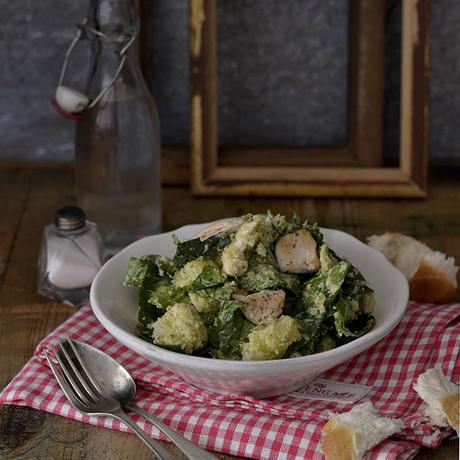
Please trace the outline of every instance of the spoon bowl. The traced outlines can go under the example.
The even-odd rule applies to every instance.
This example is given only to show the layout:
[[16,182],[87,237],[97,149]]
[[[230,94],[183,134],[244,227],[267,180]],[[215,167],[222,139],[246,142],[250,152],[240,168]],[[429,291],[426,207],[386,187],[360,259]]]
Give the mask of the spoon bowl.
[[102,393],[107,397],[112,397],[118,401],[123,407],[134,399],[136,392],[136,385],[133,379],[127,370],[119,363],[114,359],[105,353],[87,344],[77,341],[73,341],[74,344],[90,374],[97,383]]

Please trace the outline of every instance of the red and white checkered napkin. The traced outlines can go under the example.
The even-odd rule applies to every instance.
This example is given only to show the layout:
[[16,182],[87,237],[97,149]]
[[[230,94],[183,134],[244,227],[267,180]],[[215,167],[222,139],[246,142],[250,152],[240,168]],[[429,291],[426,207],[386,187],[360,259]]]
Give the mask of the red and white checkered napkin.
[[[88,343],[106,352],[126,366],[138,384],[136,403],[203,448],[256,459],[322,459],[320,448],[321,428],[328,417],[328,411],[341,412],[351,409],[352,404],[298,398],[291,395],[262,400],[239,394],[216,395],[196,388],[123,346],[104,330],[93,315],[89,306],[85,306],[59,327],[39,344],[34,356],[4,390],[0,397],[0,403],[28,406],[96,425],[126,432],[125,426],[109,417],[89,417],[75,410],[64,396],[42,356],[42,350],[57,338],[68,337]],[[411,459],[416,453],[421,445],[436,448],[451,431],[430,426],[423,414],[422,402],[411,387],[418,375],[428,368],[439,367],[452,380],[459,381],[460,317],[460,304],[436,305],[411,303],[402,321],[388,337],[351,360],[325,373],[320,377],[340,382],[355,383],[373,387],[365,398],[371,400],[380,414],[393,417],[401,417],[405,423],[405,431],[396,438],[386,440],[374,448],[370,455],[370,459]],[[143,428],[155,438],[166,439],[150,423],[133,414]]]

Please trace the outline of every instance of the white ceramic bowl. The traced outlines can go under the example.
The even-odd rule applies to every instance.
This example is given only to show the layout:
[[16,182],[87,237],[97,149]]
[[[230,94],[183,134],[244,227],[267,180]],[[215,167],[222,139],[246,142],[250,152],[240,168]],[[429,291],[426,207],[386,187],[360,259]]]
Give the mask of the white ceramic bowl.
[[182,240],[194,238],[198,232],[208,224],[202,224],[182,227],[172,232],[147,237],[130,245],[107,262],[98,273],[91,287],[91,304],[97,318],[110,334],[132,350],[179,375],[186,381],[198,387],[214,392],[239,392],[262,398],[288,393],[303,386],[314,377],[362,352],[384,337],[397,325],[405,311],[409,294],[408,284],[402,273],[390,264],[383,255],[348,234],[338,230],[322,229],[326,240],[330,247],[358,268],[376,293],[377,303],[375,312],[376,322],[374,329],[362,337],[332,350],[304,357],[265,361],[232,361],[190,356],[166,350],[145,341],[136,336],[136,288],[122,286],[126,274],[129,257],[150,254],[159,254],[172,257],[176,249],[171,238],[173,232]]

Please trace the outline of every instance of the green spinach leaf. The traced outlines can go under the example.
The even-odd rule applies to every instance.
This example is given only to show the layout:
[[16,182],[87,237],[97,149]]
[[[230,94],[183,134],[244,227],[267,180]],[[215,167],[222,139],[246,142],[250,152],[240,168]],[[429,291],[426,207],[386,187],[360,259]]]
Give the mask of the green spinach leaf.
[[241,359],[241,351],[240,346],[247,338],[254,325],[245,318],[241,310],[242,302],[233,300],[223,302],[220,310],[214,324],[215,330],[214,335],[215,347],[212,351],[212,356],[221,359],[229,359],[234,360]]
[[155,273],[156,278],[160,278],[166,275],[169,276],[173,276],[175,271],[174,263],[168,258],[164,256],[154,255],[145,255],[147,256],[135,257],[131,257],[128,262],[128,270],[123,284],[126,286],[141,287],[148,272],[156,272]]
[[151,260],[147,263],[145,272],[143,276],[142,282],[138,292],[138,331],[141,336],[152,342],[152,334],[153,322],[161,316],[165,311],[152,304],[149,301],[153,291],[156,285],[160,279],[158,267],[153,260]]
[[307,312],[316,317],[321,317],[325,315],[333,304],[341,289],[343,283],[350,268],[350,264],[344,261],[342,261],[327,270],[321,271],[305,283],[302,295],[302,302]]
[[196,277],[191,286],[188,290],[193,291],[214,287],[223,284],[226,280],[225,276],[217,267],[210,265],[206,265],[198,276]]
[[199,258],[212,259],[218,254],[218,252],[230,243],[230,236],[225,233],[219,233],[219,234],[212,236],[204,241],[202,241],[198,238],[182,242],[178,241],[176,242],[177,246],[176,253],[173,260],[177,267],[183,267],[186,263]]
[[286,289],[297,295],[300,290],[300,283],[299,278],[295,275],[281,273],[278,268],[271,264],[262,262],[257,258],[250,257],[249,269],[239,278],[239,284],[242,289],[249,292],[256,292],[267,289]]
[[351,337],[356,338],[363,335],[373,328],[375,321],[374,317],[368,314],[361,312],[357,312],[351,299],[340,299],[333,307],[334,311],[333,316],[336,333],[338,337]]
[[187,293],[184,289],[178,288],[173,284],[172,280],[168,277],[164,277],[164,278],[158,281],[155,286],[151,292],[148,302],[160,308],[165,309],[177,303],[188,303],[189,299]]

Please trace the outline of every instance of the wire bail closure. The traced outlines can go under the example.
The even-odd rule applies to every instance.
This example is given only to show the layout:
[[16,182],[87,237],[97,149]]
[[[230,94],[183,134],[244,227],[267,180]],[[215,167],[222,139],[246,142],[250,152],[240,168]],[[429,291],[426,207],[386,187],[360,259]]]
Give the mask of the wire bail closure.
[[88,35],[92,34],[110,43],[120,43],[119,40],[114,39],[100,31],[91,27],[87,23],[87,19],[85,19],[78,25],[78,31],[66,51],[61,69],[57,87],[55,97],[52,101],[52,104],[60,114],[67,118],[75,120],[80,120],[85,109],[94,107],[114,85],[125,65],[127,58],[127,53],[137,37],[137,32],[129,34],[129,38],[126,43],[118,53],[119,57],[119,63],[113,77],[107,85],[91,100],[84,94],[74,89],[62,85],[65,76],[71,55],[79,42],[88,38]]

